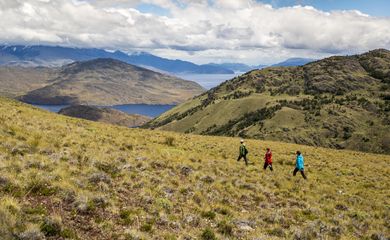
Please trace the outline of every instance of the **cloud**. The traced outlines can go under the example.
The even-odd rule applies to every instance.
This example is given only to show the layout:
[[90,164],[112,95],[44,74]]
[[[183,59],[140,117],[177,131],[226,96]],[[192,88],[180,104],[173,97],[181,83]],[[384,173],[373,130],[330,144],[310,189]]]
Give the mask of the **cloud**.
[[[390,18],[382,18],[372,17],[357,11],[340,11],[324,12],[311,7],[296,6],[275,9],[270,6],[250,0],[85,0],[0,0],[0,43],[17,44],[53,44],[86,47],[99,47],[112,49],[131,50],[136,49],[165,54],[169,56],[186,58],[200,62],[222,59],[229,61],[236,59],[251,62],[267,57],[271,59],[304,54],[310,57],[315,57],[338,53],[359,52],[375,48],[390,48]],[[136,8],[141,4],[151,4],[167,10],[169,16],[141,12]]]

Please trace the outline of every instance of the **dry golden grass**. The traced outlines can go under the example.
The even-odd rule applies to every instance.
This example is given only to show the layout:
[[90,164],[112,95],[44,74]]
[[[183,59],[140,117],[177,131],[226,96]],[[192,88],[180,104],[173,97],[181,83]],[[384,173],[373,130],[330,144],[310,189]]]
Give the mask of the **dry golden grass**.
[[[247,167],[241,162],[236,162],[239,142],[237,138],[199,136],[167,132],[125,128],[64,117],[33,108],[11,100],[0,99],[0,234],[3,239],[45,239],[99,239],[385,239],[389,237],[390,156],[348,151],[340,151],[276,142],[248,140],[247,145],[251,164]],[[309,180],[305,182],[300,175],[293,177],[294,152],[299,149],[305,157],[306,170]],[[271,147],[274,155],[274,172],[262,171],[263,155],[266,147]]]

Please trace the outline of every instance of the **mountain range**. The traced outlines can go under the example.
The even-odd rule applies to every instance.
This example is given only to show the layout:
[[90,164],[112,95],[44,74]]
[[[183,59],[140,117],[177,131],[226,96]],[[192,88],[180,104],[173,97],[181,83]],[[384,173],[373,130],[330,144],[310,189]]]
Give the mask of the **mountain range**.
[[[146,52],[135,52],[130,54],[120,51],[108,51],[103,49],[93,48],[78,48],[55,46],[36,45],[31,46],[21,45],[0,45],[0,65],[15,66],[31,66],[57,67],[77,61],[84,61],[99,58],[110,58],[164,73],[179,74],[187,73],[188,74],[232,74],[236,72],[246,72],[251,70],[264,68],[267,65],[249,65],[241,63],[212,63],[199,65],[188,61],[179,60],[175,60],[159,57]],[[304,58],[291,58],[272,66],[299,66],[315,60]]]
[[75,62],[57,68],[38,67],[0,66],[0,94],[16,98],[28,103],[50,105],[64,105],[72,104],[103,105],[134,104],[140,103],[151,104],[177,104],[203,92],[204,90],[200,85],[194,82],[180,79],[176,77],[156,72],[113,59],[105,58],[85,61]]
[[99,58],[110,58],[122,61],[134,65],[170,73],[186,73],[209,74],[230,74],[235,73],[231,70],[217,65],[198,65],[187,61],[166,59],[144,52],[137,52],[132,54],[128,54],[121,51],[107,51],[103,49],[91,48],[75,48],[55,46],[26,46],[20,45],[8,46],[0,46],[0,65],[34,66],[54,66],[56,67],[76,61],[84,61]]
[[312,62],[303,66],[287,67],[271,67],[260,70],[254,70],[225,82],[209,91],[174,108],[147,124],[146,127],[190,133],[212,135],[239,136],[245,138],[251,138],[290,142],[307,145],[374,152],[379,153],[390,153],[390,50],[378,49],[360,55],[346,56],[336,56]]

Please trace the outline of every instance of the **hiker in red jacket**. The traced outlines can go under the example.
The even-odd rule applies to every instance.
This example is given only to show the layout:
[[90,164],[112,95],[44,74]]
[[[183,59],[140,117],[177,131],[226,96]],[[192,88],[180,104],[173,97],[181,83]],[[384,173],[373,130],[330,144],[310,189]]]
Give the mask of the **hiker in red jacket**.
[[269,165],[270,170],[273,171],[272,164],[272,153],[270,149],[271,148],[267,148],[267,150],[265,154],[264,161],[265,159],[264,166],[264,170],[266,170]]

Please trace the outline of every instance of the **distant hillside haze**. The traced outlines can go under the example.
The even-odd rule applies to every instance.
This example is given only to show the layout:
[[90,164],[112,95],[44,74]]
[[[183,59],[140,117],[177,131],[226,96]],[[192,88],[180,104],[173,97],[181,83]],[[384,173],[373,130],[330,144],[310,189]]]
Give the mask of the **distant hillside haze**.
[[0,46],[0,65],[38,66],[61,66],[76,61],[84,61],[99,58],[110,58],[122,61],[131,64],[144,67],[148,67],[160,70],[164,72],[177,73],[216,74],[230,74],[235,73],[231,70],[220,66],[204,65],[198,65],[187,61],[166,59],[144,52],[140,52],[129,54],[119,51],[113,52],[95,48],[75,48],[55,46],[26,46],[17,45],[13,46]]
[[219,64],[215,63],[211,63],[207,65],[216,66],[218,66],[229,69],[235,72],[247,72],[256,69],[261,69],[267,66],[265,65],[256,65],[258,66],[249,65],[241,63],[221,63]]
[[25,68],[21,67],[0,66],[0,94],[14,97],[31,104],[52,105],[71,105],[75,104],[98,105],[141,104],[177,104],[202,93],[205,90],[197,83],[180,79],[169,75],[159,73],[116,60],[107,58],[90,60],[72,63],[58,68],[36,67]]
[[286,60],[279,63],[274,64],[270,66],[276,67],[279,66],[287,66],[285,67],[292,66],[302,66],[306,64],[317,60],[314,59],[306,58],[290,58]]
[[245,138],[253,138],[288,142],[341,149],[348,149],[390,154],[390,50],[378,49],[360,55],[348,56],[336,56],[312,62],[303,66],[289,67],[271,67],[260,70],[254,70],[225,82],[203,94],[170,110],[144,126],[180,132],[209,135],[237,136]]

